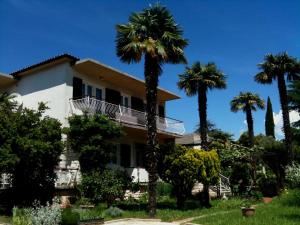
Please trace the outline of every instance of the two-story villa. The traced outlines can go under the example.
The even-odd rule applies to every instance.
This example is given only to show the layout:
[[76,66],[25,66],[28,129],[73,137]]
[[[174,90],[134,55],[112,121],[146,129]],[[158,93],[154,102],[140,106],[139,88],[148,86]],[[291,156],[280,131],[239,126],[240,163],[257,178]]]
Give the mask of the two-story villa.
[[[0,92],[7,92],[16,96],[16,100],[21,103],[26,107],[36,109],[39,102],[45,102],[50,109],[45,113],[50,116],[57,119],[61,122],[63,126],[68,126],[68,117],[73,114],[80,114],[84,111],[91,113],[101,113],[106,115],[115,121],[121,124],[126,134],[116,145],[115,157],[113,157],[111,164],[125,168],[134,179],[135,182],[147,182],[148,175],[144,167],[144,152],[146,140],[145,89],[145,85],[144,81],[110,67],[92,59],[79,59],[68,54],[64,54],[30,66],[12,73],[8,75],[0,73]],[[166,101],[174,100],[180,97],[166,90],[158,88],[157,122],[159,143],[163,143],[169,141],[174,141],[176,137],[179,137],[185,132],[183,122],[166,117]],[[78,162],[73,154],[66,153],[61,158],[63,159],[58,167],[58,177],[57,186],[71,185],[78,172]]]

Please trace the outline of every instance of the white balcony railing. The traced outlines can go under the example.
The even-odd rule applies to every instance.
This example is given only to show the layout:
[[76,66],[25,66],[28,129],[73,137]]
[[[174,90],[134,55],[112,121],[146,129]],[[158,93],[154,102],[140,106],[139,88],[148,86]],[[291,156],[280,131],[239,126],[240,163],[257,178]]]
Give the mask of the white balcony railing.
[[[99,113],[107,115],[108,117],[117,121],[129,124],[142,126],[146,127],[146,113],[122,106],[110,103],[91,97],[85,97],[78,99],[70,99],[70,103],[71,109],[72,114],[81,114],[85,112],[93,114],[95,113]],[[180,135],[184,134],[185,130],[183,122],[178,120],[165,117],[157,117],[157,128],[162,131],[166,132]]]

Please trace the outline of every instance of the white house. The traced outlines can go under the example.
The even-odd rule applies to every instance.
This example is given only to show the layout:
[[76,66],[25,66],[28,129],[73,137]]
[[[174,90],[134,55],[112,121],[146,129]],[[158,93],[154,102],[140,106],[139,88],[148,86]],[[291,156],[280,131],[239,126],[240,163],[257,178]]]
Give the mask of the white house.
[[[29,108],[36,109],[39,102],[45,102],[50,109],[46,111],[47,115],[57,119],[61,122],[63,126],[68,126],[68,117],[73,114],[81,114],[83,110],[87,110],[92,113],[103,113],[122,125],[126,134],[116,145],[116,151],[114,159],[111,163],[116,166],[124,167],[133,178],[135,182],[147,182],[148,175],[144,167],[144,152],[146,140],[145,93],[145,85],[144,81],[110,67],[92,59],[79,59],[73,56],[67,54],[63,54],[30,66],[9,74],[0,73],[0,92],[7,92],[15,95],[18,102]],[[161,88],[158,89],[157,121],[159,142],[162,143],[174,140],[185,132],[183,123],[178,120],[166,117],[165,102],[172,100],[179,99],[179,96]],[[62,160],[57,168],[58,176],[57,187],[72,185],[78,174],[78,162],[73,153],[65,152],[61,157]]]

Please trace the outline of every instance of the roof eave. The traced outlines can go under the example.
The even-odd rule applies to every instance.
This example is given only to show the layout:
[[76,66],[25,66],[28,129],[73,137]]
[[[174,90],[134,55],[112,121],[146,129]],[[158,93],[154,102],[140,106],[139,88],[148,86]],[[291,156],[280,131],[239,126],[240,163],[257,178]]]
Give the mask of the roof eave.
[[[131,79],[141,83],[145,84],[145,81],[141,79],[134,77],[134,76],[127,73],[121,71],[112,67],[102,63],[96,60],[90,58],[86,58],[81,60],[76,61],[74,65],[78,65],[82,64],[86,62],[91,62],[95,64],[99,65],[115,72],[123,75],[126,76]],[[173,100],[180,99],[180,96],[172,92],[160,87],[158,87],[158,90],[166,93],[171,96],[170,97],[168,100]]]

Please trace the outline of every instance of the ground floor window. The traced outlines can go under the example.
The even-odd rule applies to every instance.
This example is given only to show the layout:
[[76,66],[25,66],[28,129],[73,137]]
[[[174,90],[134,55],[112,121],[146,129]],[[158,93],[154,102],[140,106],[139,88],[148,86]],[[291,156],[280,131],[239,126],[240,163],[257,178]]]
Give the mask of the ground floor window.
[[110,163],[113,164],[117,164],[117,160],[118,146],[119,145],[115,144],[114,143],[112,151],[110,155]]
[[120,165],[125,168],[127,168],[131,166],[131,145],[127,144],[121,144],[120,147]]
[[136,159],[136,166],[139,167],[140,167],[144,168],[145,166],[145,153],[146,145],[144,144],[139,143],[135,143]]

